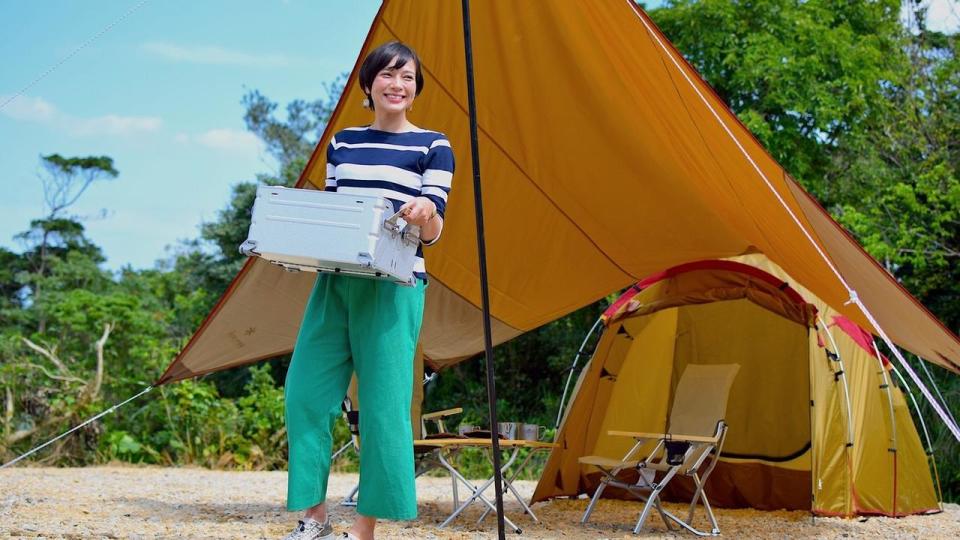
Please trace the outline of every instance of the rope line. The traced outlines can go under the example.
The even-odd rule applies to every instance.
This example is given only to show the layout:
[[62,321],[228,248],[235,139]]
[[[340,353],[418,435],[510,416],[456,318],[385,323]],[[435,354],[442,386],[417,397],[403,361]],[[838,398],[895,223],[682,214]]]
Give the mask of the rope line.
[[40,445],[20,456],[0,466],[0,470],[9,467],[53,443],[65,437],[104,416],[113,412],[120,407],[151,391],[154,386],[147,386],[144,390],[122,402],[114,405],[79,425]]
[[82,50],[91,44],[118,24],[122,22],[150,0],[142,0],[141,2],[130,9],[120,17],[109,24],[99,32],[93,36],[89,38],[67,55],[13,95],[0,104],[0,111],[19,97],[62,65]]
[[947,406],[946,401],[940,390],[940,389],[931,373],[926,366],[926,361],[922,358],[918,357],[920,367],[923,370],[934,389],[941,403],[954,422],[957,422],[956,418]]
[[657,32],[650,26],[645,17],[640,16],[632,2],[628,2],[649,34],[654,39],[711,113],[744,156],[807,239],[848,293],[849,299],[844,305],[855,304],[877,331],[883,341],[884,341],[947,426],[958,442],[960,442],[960,429],[934,398],[881,327],[867,307],[862,303],[857,292],[847,282],[826,254],[770,181],[742,145],[739,140],[720,116],[660,38]]

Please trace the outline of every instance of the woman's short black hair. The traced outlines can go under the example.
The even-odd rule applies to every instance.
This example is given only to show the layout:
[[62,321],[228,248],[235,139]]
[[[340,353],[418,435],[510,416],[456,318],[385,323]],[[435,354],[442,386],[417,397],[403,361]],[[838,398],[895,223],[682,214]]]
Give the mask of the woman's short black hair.
[[[413,49],[399,41],[394,41],[383,44],[368,54],[360,68],[359,77],[361,88],[370,100],[370,105],[373,109],[373,103],[367,89],[372,88],[374,79],[379,72],[388,67],[396,69],[401,67],[411,60],[415,63],[416,96],[420,95],[424,82],[419,58]],[[396,62],[389,64],[396,57]]]

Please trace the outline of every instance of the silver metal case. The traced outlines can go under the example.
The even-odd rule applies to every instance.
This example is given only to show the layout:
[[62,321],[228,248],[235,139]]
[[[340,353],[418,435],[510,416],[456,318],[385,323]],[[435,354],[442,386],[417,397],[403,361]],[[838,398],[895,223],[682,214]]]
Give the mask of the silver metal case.
[[419,240],[419,228],[406,223],[394,212],[392,203],[383,197],[361,196],[316,190],[261,186],[257,191],[247,240],[238,249],[247,256],[257,256],[292,271],[335,272],[414,285],[413,264]]

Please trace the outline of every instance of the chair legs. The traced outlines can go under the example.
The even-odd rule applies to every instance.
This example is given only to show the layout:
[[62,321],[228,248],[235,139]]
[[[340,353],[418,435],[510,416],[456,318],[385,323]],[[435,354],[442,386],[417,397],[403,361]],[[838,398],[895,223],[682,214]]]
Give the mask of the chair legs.
[[356,496],[359,490],[359,483],[354,486],[350,492],[340,503],[341,506],[356,506],[357,504]]
[[586,523],[605,489],[609,485],[627,490],[644,502],[645,506],[634,532],[638,532],[646,518],[651,505],[655,507],[669,530],[674,530],[668,518],[668,513],[663,509],[658,496],[659,492],[665,483],[661,483],[659,489],[657,484],[652,484],[644,475],[642,470],[636,484],[630,484],[617,480],[616,476],[623,468],[618,468],[610,471],[600,468],[605,475],[590,501],[580,523]]
[[592,497],[590,502],[581,520],[583,524],[587,523],[588,519],[594,508],[600,498],[602,493],[607,486],[611,476],[614,477],[618,473],[620,469],[616,469],[609,473],[605,470],[601,469],[606,476],[601,480],[600,484]]
[[[700,479],[696,473],[692,475],[696,488],[688,513],[686,520],[681,519],[672,513],[663,509],[660,505],[660,494],[668,482],[676,473],[676,469],[671,469],[660,483],[658,483],[649,497],[634,529],[634,534],[639,533],[649,513],[651,504],[655,504],[659,511],[667,527],[673,531],[670,521],[699,536],[716,536],[720,533],[719,528]],[[698,500],[703,501],[705,511],[712,527],[709,532],[698,529],[693,526],[693,520]]]
[[[616,480],[616,475],[622,469],[615,469],[611,471],[601,469],[605,476],[594,493],[581,520],[584,524],[588,522],[589,518],[607,486],[611,485],[625,489],[641,499],[644,505],[632,533],[638,534],[642,529],[652,510],[656,509],[668,530],[676,530],[675,524],[699,536],[716,536],[720,533],[718,525],[700,478],[695,472],[691,476],[696,487],[687,515],[688,519],[684,520],[663,508],[660,496],[668,483],[678,473],[678,468],[674,467],[669,470],[659,482],[650,482],[641,472],[640,479],[634,484],[629,484]],[[699,530],[692,525],[698,501],[703,501],[704,509],[711,526],[709,531]]]

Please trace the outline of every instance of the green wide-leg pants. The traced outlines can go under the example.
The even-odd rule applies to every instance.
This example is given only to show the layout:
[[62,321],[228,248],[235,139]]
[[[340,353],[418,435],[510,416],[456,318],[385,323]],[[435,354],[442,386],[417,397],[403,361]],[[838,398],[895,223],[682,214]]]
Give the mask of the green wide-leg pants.
[[357,374],[360,415],[360,484],[357,512],[365,516],[398,520],[414,519],[417,513],[410,417],[413,381],[413,362],[423,314],[425,283],[419,279],[415,287],[401,286],[391,282],[338,275],[320,274],[306,308],[285,383],[285,412],[288,435],[289,460],[287,509],[293,511],[305,509],[325,501],[332,449],[332,425],[337,418],[353,372]]

